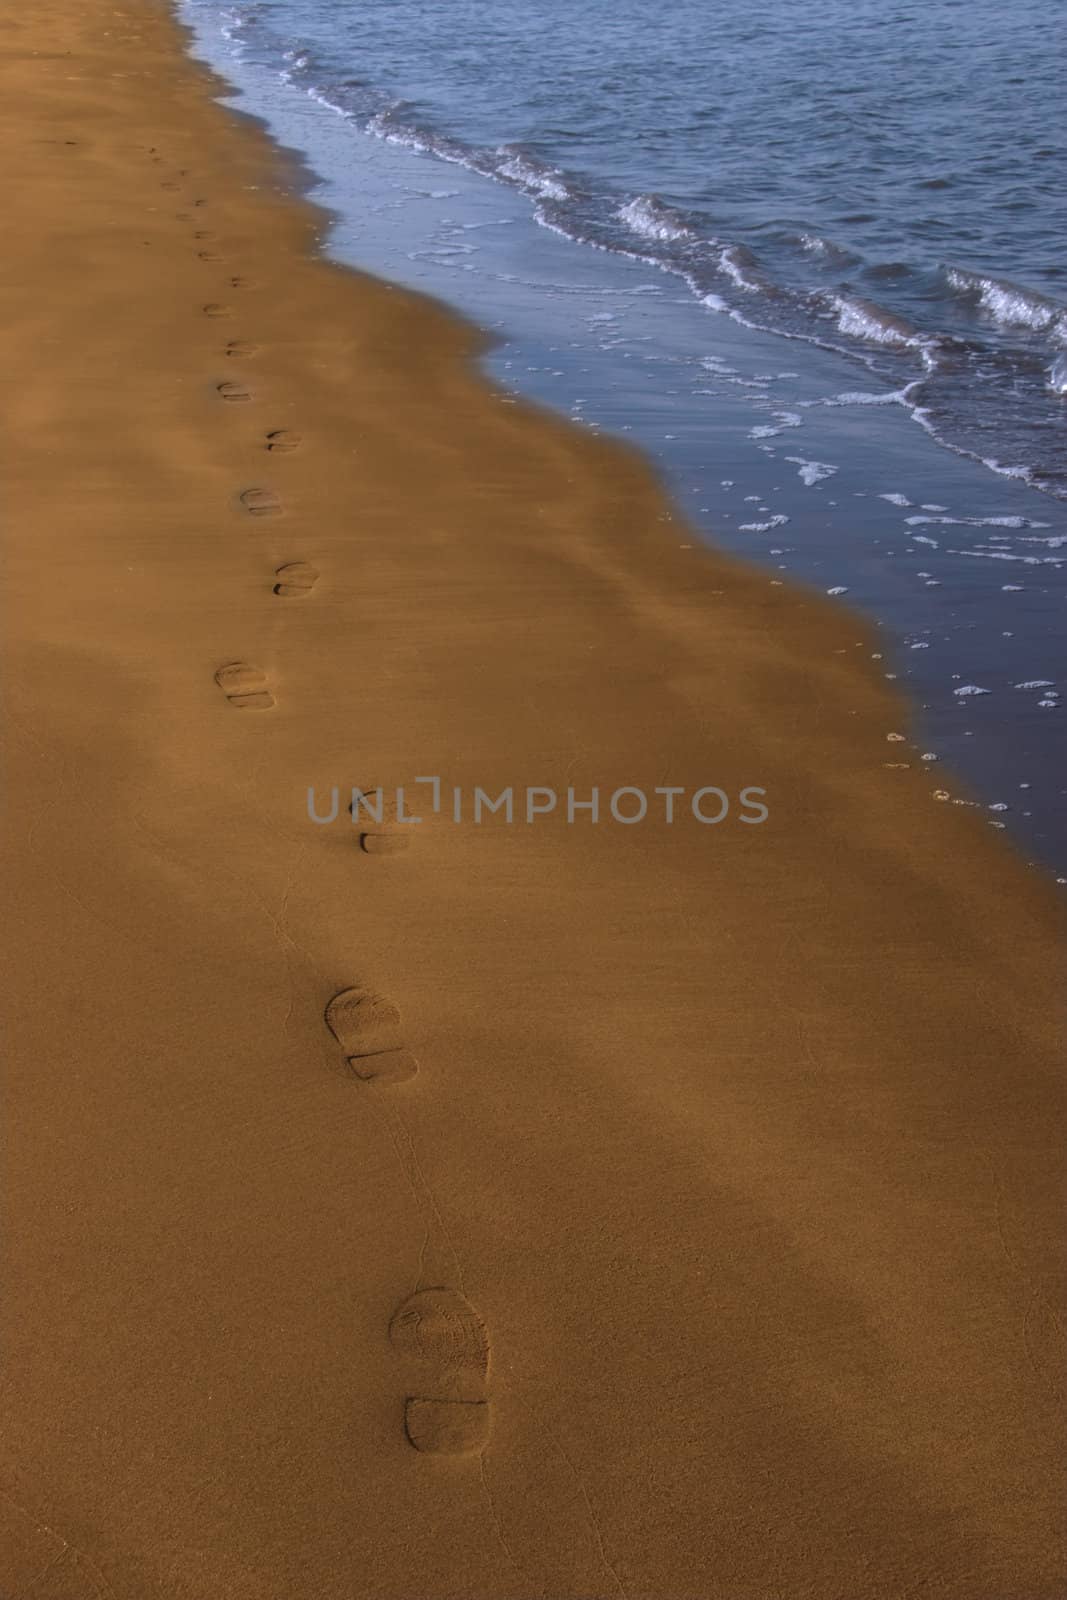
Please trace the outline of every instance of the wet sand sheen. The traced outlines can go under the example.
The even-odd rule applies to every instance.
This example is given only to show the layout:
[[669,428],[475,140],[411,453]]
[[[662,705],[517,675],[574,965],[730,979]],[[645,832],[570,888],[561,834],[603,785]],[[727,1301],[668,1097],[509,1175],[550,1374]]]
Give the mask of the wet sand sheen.
[[[1060,919],[1052,894],[972,817],[936,803],[894,733],[908,716],[871,669],[863,625],[825,602],[701,550],[637,457],[495,395],[473,367],[479,338],[435,306],[317,259],[322,217],[282,191],[278,157],[254,129],[215,106],[163,6],[52,0],[0,34],[8,216],[3,353],[9,380],[3,635],[11,892],[7,1353],[0,1468],[3,1598],[372,1596],[382,1600],[894,1596],[928,1589],[956,1600],[1053,1600],[1063,1592],[1058,1239],[1063,1144]],[[396,820],[314,826],[305,792],[393,785],[435,772],[462,789],[766,788],[768,823],[466,823],[434,817],[403,850]]]

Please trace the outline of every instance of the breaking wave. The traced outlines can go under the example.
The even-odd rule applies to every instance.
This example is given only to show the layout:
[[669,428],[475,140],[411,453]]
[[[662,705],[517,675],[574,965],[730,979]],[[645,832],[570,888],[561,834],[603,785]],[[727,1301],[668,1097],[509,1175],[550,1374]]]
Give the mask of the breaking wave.
[[656,195],[638,195],[617,210],[617,217],[637,234],[645,238],[663,242],[694,241],[698,236],[682,219],[679,213],[663,203]]
[[999,326],[1005,328],[1026,328],[1039,332],[1050,331],[1067,342],[1067,308],[1046,297],[1007,281],[951,267],[946,270],[945,276],[950,288],[965,300],[976,304]]

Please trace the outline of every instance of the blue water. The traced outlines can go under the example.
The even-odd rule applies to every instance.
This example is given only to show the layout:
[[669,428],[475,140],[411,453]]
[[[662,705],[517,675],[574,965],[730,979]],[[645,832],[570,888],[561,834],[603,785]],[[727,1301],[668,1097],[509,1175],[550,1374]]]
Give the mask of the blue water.
[[923,0],[918,6],[874,0],[725,0],[653,6],[646,0],[506,0],[490,6],[466,0],[341,4],[334,0],[261,0],[231,13],[244,45],[286,61],[291,80],[351,115],[358,125],[510,182],[534,196],[543,220],[581,240],[640,253],[683,274],[692,287],[759,325],[832,342],[895,372],[940,438],[1067,497],[1067,437],[1062,404],[1050,390],[1067,364],[1067,14],[1060,0]]
[[440,296],[498,334],[493,376],[589,424],[630,436],[653,455],[687,514],[719,542],[861,605],[886,628],[885,671],[912,689],[919,714],[916,750],[938,785],[936,756],[967,776],[996,826],[1012,828],[1033,856],[1067,870],[1067,727],[1060,701],[1067,600],[1067,406],[1067,216],[1060,0],[1027,0],[1010,11],[992,0],[926,0],[922,8],[873,0],[651,5],[635,0],[499,0],[491,7],[464,0],[259,0],[250,6],[182,0],[200,52],[225,74],[282,141],[305,152],[335,219],[329,247],[343,259]]

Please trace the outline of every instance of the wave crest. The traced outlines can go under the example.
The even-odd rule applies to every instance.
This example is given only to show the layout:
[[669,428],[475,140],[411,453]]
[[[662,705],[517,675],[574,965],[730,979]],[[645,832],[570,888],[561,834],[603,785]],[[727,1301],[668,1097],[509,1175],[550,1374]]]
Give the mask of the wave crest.
[[654,194],[641,194],[619,208],[615,215],[636,233],[644,237],[663,242],[690,241],[696,239],[696,233],[684,223],[679,213],[667,205]]
[[919,342],[920,336],[917,329],[903,319],[872,302],[848,296],[837,295],[831,298],[831,304],[835,313],[837,326],[841,332],[851,336],[898,348],[912,348]]
[[949,285],[963,299],[977,304],[1001,327],[1024,327],[1036,331],[1067,332],[1067,308],[1048,298],[1008,281],[953,267],[946,270],[946,278]]
[[502,145],[495,151],[499,161],[496,171],[499,176],[511,181],[524,190],[540,198],[566,202],[573,194],[561,172],[514,146]]

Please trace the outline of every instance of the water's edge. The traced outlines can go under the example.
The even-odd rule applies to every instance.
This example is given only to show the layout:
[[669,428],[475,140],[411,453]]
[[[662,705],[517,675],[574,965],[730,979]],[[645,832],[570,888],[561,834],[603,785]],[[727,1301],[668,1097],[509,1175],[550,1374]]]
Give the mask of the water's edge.
[[[346,122],[289,86],[288,103],[256,72],[228,58],[188,0],[174,0],[188,51],[212,70],[219,100],[266,131],[279,151],[283,183],[322,213],[319,247],[328,257],[431,296],[498,342],[482,359],[488,375],[533,400],[644,448],[675,498],[711,541],[854,603],[887,627],[886,668],[916,700],[916,751],[940,793],[935,763],[942,759],[972,785],[972,796],[953,790],[957,802],[989,806],[991,826],[1010,827],[1028,857],[1067,870],[1067,830],[1063,829],[1063,741],[1044,730],[1062,724],[1055,675],[1046,667],[1062,634],[1063,562],[1055,553],[1065,538],[1053,534],[1046,557],[1033,554],[1051,523],[1031,512],[1031,501],[1055,514],[1055,505],[1020,482],[1004,481],[991,508],[974,466],[929,448],[920,462],[908,420],[887,381],[865,393],[835,390],[849,370],[835,352],[817,352],[802,372],[770,372],[782,358],[781,337],[707,315],[692,299],[686,308],[665,280],[648,283],[648,263],[592,253],[579,265],[580,247],[537,226],[521,193],[504,191],[480,173],[448,171],[444,190],[435,156],[356,135]],[[1025,595],[1028,628],[977,626],[969,612],[993,595]],[[1040,563],[1041,586],[975,582],[975,566],[1011,574],[1002,562]],[[664,371],[679,386],[670,402],[634,389],[638,361]],[[960,605],[946,605],[945,559],[968,561]],[[871,450],[907,488],[876,488],[868,481]],[[957,673],[923,671],[938,644],[950,645]],[[850,499],[863,500],[865,549],[857,550]],[[465,239],[493,241],[472,271]],[[717,353],[695,356],[689,340],[699,317],[701,343]],[[742,456],[731,480],[716,475],[735,450]],[[802,427],[803,451],[784,455]],[[982,684],[995,669],[1005,687]],[[823,442],[833,437],[838,461]]]

